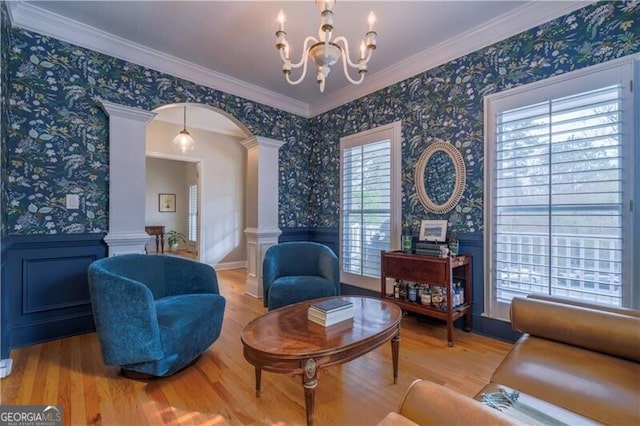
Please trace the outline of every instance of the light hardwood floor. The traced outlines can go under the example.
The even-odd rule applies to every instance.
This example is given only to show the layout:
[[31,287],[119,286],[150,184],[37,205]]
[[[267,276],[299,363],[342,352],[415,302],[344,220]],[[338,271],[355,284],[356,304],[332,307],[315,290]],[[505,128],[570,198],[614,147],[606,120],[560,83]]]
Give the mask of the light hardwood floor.
[[[34,404],[63,405],[63,425],[303,425],[305,421],[304,397],[300,377],[263,372],[261,397],[256,399],[254,388],[254,369],[243,358],[240,332],[251,319],[265,312],[261,301],[244,294],[245,269],[218,272],[222,292],[227,301],[223,330],[220,337],[195,365],[171,377],[146,381],[133,380],[122,377],[117,368],[105,366],[102,361],[95,332],[13,350],[11,356],[14,362],[12,374],[0,381],[0,400],[2,404],[19,405]],[[405,316],[402,321],[398,385],[392,382],[391,345],[385,345],[356,360],[321,371],[316,396],[315,420],[317,425],[374,425],[390,411],[395,410],[408,385],[416,378],[428,379],[471,396],[481,389],[510,348],[510,344],[455,329],[455,347],[449,348],[445,340],[445,326],[423,321],[414,316]]]

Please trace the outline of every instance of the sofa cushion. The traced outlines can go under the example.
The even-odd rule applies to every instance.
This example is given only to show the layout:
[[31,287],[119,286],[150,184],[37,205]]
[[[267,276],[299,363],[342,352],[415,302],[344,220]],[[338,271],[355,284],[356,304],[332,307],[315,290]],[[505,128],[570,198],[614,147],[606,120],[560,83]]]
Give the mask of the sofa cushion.
[[640,412],[640,364],[578,347],[531,336],[524,335],[514,347],[494,373],[491,382],[504,385],[600,422],[610,424],[631,424],[638,420]]
[[514,391],[518,392],[514,403],[507,403],[499,407],[498,410],[515,419],[526,424],[540,424],[551,425],[555,424],[570,425],[579,425],[583,426],[592,425],[600,425],[600,423],[568,410],[527,394],[496,383],[490,383],[481,390],[475,397],[475,399],[490,407],[496,409],[495,405],[486,401],[498,401],[498,405],[506,399],[501,397],[505,391],[511,397]]

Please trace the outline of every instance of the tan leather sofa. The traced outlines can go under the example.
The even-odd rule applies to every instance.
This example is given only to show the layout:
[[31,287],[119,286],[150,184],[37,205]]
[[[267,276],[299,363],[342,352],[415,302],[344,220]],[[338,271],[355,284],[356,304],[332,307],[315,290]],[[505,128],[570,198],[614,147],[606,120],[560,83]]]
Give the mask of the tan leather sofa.
[[537,420],[541,424],[550,424],[549,419],[566,424],[585,424],[640,425],[640,312],[626,309],[604,308],[586,303],[577,303],[564,299],[533,295],[526,298],[514,298],[511,307],[511,321],[513,329],[524,333],[495,371],[490,382],[472,399],[434,383],[418,380],[411,385],[401,403],[398,411],[388,415],[379,425],[484,424],[521,424],[531,422],[530,418],[522,415],[523,410],[507,409],[504,413],[479,402],[488,395],[502,395],[500,388],[508,392],[518,390],[518,407],[525,407],[526,414],[537,413],[545,420]]

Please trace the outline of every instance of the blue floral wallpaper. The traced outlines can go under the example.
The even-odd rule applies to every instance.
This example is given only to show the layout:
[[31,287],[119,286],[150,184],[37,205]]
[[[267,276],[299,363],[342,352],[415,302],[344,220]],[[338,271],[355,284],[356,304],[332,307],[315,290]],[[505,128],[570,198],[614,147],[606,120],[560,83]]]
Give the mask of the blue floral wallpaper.
[[[7,201],[7,228],[9,234],[97,233],[106,231],[108,223],[108,121],[104,113],[94,101],[95,97],[130,106],[150,110],[162,105],[177,102],[195,102],[214,106],[232,115],[248,127],[253,134],[286,141],[280,152],[282,165],[280,175],[282,186],[280,204],[280,222],[282,226],[307,226],[309,187],[307,183],[311,145],[308,139],[308,119],[284,112],[111,57],[21,29],[13,28],[11,32],[9,65],[10,93],[10,126],[8,140]],[[79,193],[81,201],[81,210],[67,211],[64,202],[66,193]]]
[[[403,221],[416,229],[421,219],[449,219],[451,229],[459,233],[480,233],[483,228],[483,96],[493,93],[634,53],[640,51],[640,3],[636,1],[597,3],[518,35],[455,60],[323,114],[312,119],[311,133],[314,144],[312,164],[324,173],[311,174],[311,227],[339,227],[339,138],[402,119],[402,158]],[[436,139],[442,139],[455,145],[461,151],[467,170],[467,185],[461,203],[448,215],[434,215],[426,212],[418,200],[413,182],[414,166],[424,148]]]
[[[6,213],[6,233],[16,235],[95,233],[107,231],[108,217],[108,119],[94,101],[95,97],[148,110],[173,102],[197,102],[214,106],[234,116],[248,127],[252,133],[286,141],[280,152],[280,227],[338,227],[339,197],[339,137],[402,119],[402,156],[403,222],[416,225],[423,218],[439,218],[425,212],[417,199],[413,184],[413,167],[423,149],[434,139],[448,140],[460,150],[467,168],[467,189],[455,210],[444,216],[458,233],[481,233],[483,225],[483,96],[492,93],[640,51],[640,4],[631,1],[598,3],[425,72],[311,119],[301,117],[22,29],[10,28],[3,11],[3,71],[8,68],[9,96],[8,139],[3,138],[2,162],[6,180],[6,192],[2,203]],[[82,209],[69,212],[64,207],[65,193],[81,194]]]
[[[9,126],[8,113],[7,97],[9,85],[8,70],[9,35],[10,27],[9,15],[5,1],[0,2],[0,200],[6,200],[5,186],[7,163],[7,146],[6,141],[8,124]],[[0,237],[4,237],[7,233],[5,207],[4,203],[0,203]]]

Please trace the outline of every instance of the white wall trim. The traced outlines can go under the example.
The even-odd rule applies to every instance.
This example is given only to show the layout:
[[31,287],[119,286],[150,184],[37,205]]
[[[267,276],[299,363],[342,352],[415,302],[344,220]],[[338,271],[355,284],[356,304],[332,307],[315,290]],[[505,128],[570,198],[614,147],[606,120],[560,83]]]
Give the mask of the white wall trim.
[[199,84],[304,117],[312,117],[421,73],[459,57],[586,6],[594,2],[585,0],[562,1],[546,1],[543,8],[536,2],[526,4],[487,23],[421,52],[382,71],[369,74],[361,85],[351,85],[340,91],[321,97],[311,105],[175,57],[53,13],[21,1],[11,1],[7,3],[13,25],[96,51]]
[[242,268],[246,269],[247,267],[247,262],[246,260],[244,261],[224,262],[218,263],[214,265],[214,269],[218,271],[225,270],[238,269]]
[[76,45],[184,79],[189,81],[298,115],[309,117],[309,105],[305,103],[198,65],[131,41],[21,1],[8,1],[12,23],[16,26],[61,40]]
[[577,0],[568,2],[545,2],[543,7],[535,3],[526,4],[509,13],[500,16],[478,27],[472,29],[421,52],[377,73],[369,74],[361,85],[351,85],[342,90],[323,97],[310,106],[310,116],[313,117],[371,93],[385,88],[480,49],[506,39],[536,26],[584,7],[592,1]]

